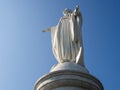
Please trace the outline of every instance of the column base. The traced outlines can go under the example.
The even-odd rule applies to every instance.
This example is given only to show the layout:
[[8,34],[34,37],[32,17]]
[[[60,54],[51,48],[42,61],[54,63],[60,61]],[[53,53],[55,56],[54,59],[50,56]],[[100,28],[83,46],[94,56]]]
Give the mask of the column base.
[[[49,74],[45,75],[42,77],[36,82],[34,90],[104,90],[102,85],[100,81],[88,73],[87,69],[84,68],[84,67],[78,66],[75,64],[70,63],[66,63],[67,66],[61,65],[58,64],[58,65],[51,69],[51,72]],[[76,70],[78,69],[80,69],[81,68],[81,70]],[[69,66],[70,64],[70,68],[68,68]],[[74,68],[74,69],[72,68],[73,66]],[[79,68],[75,68],[78,67],[80,67]],[[60,67],[62,68],[57,68]],[[71,68],[73,69],[70,69]]]

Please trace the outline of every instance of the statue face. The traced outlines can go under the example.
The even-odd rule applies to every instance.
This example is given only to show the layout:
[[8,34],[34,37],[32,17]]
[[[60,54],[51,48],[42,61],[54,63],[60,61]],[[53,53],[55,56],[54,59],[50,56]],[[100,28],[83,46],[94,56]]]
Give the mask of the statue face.
[[71,10],[66,8],[63,12],[64,17],[65,16],[67,16],[71,15],[72,11]]

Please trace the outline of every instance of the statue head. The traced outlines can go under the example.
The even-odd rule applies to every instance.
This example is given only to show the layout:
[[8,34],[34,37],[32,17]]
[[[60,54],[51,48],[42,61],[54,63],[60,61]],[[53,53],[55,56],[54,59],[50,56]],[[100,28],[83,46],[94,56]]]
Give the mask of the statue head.
[[66,16],[70,16],[72,12],[70,9],[66,8],[63,12],[63,15]]
[[76,7],[77,11],[79,9],[79,5],[76,5],[75,9]]

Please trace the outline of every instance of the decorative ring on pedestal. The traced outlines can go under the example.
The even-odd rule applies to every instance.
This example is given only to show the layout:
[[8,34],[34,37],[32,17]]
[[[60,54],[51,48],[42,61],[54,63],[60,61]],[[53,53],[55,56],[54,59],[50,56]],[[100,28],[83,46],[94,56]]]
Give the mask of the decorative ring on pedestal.
[[[92,76],[92,75],[79,72],[75,71],[67,70],[61,70],[59,71],[52,72],[44,76],[37,81],[35,85],[35,89],[33,90],[58,90],[57,88],[67,87],[72,88],[81,88],[76,90],[104,90],[102,85],[99,80]],[[77,89],[73,89],[71,90],[75,90]],[[58,89],[61,90],[63,89]]]

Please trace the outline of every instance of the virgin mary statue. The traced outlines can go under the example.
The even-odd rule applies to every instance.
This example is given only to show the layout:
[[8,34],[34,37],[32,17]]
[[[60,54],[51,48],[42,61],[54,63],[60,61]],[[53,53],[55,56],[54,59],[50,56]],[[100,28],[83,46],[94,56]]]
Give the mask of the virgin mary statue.
[[55,57],[59,63],[70,62],[76,63],[81,65],[84,66],[83,57],[83,52],[82,35],[81,30],[82,22],[82,18],[81,14],[78,9],[80,8],[77,5],[75,9],[73,12],[69,9],[65,9],[63,12],[63,17],[61,17],[61,18],[56,26],[49,28],[43,31],[51,31],[52,41],[52,50]]

